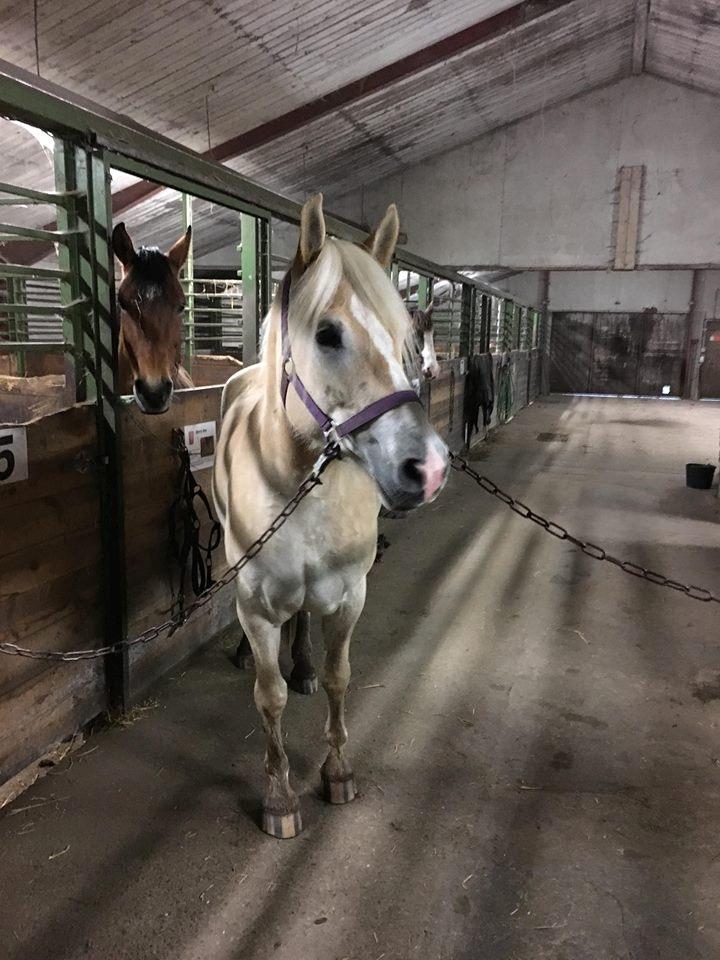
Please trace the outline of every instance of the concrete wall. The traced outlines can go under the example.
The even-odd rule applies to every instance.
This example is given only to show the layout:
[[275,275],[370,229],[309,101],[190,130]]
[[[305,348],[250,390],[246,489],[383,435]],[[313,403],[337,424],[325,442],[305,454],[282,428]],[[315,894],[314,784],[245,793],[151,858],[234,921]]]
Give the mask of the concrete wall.
[[550,309],[554,311],[584,311],[639,312],[646,308],[655,308],[661,313],[684,313],[689,310],[693,271],[552,271],[550,275]]
[[542,298],[542,273],[535,271],[527,271],[493,282],[495,286],[506,292],[509,296],[529,305],[540,307]]
[[720,137],[720,105],[717,98],[645,75],[626,79],[531,117],[328,203],[328,208],[361,221],[374,222],[391,199],[398,202],[409,248],[436,261],[457,266],[527,268],[574,267],[606,267],[611,263],[617,172],[620,165],[646,165],[641,212],[639,265],[713,265],[720,262],[720,240],[716,212],[720,205],[720,164],[717,160]]

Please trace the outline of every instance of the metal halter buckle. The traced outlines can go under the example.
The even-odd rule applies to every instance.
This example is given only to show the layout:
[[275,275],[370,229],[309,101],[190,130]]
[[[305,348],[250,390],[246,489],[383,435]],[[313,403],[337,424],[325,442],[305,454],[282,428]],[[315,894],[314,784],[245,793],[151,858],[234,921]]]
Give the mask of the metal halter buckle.
[[325,439],[326,445],[334,445],[340,447],[341,438],[337,431],[336,425],[330,421],[327,426],[323,428],[323,434]]

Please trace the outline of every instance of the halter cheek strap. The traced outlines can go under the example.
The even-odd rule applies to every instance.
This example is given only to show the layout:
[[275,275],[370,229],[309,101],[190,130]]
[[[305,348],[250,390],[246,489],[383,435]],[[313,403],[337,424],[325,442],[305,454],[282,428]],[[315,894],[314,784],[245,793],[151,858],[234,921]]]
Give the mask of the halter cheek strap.
[[341,439],[372,422],[391,410],[406,403],[420,402],[417,394],[411,390],[395,391],[371,403],[339,424],[334,423],[332,419],[315,401],[296,372],[292,356],[288,327],[288,318],[291,278],[289,271],[283,282],[281,306],[282,368],[280,389],[282,402],[285,408],[288,389],[291,384],[297,395],[313,418],[320,427],[324,435],[332,439]]

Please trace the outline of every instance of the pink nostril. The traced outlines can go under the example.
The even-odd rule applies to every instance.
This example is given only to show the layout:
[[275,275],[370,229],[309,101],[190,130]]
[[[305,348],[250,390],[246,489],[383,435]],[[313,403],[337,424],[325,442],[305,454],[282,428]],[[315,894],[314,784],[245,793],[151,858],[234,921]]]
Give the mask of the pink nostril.
[[424,485],[423,489],[425,502],[431,500],[438,492],[442,486],[445,480],[447,472],[447,459],[439,454],[436,450],[431,448],[428,452],[427,457],[421,468],[424,478]]

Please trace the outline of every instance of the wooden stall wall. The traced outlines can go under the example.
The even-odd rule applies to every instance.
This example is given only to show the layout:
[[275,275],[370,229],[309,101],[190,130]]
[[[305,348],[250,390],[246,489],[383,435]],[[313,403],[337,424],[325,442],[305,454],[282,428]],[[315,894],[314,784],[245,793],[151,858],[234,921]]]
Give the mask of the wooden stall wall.
[[429,414],[430,421],[451,450],[456,451],[462,449],[463,439],[463,401],[467,364],[465,357],[440,361],[440,375],[434,380],[423,384],[421,398]]
[[[179,586],[179,566],[171,548],[169,518],[171,506],[177,494],[179,470],[179,461],[172,447],[172,429],[213,421],[219,436],[221,387],[207,387],[177,392],[169,412],[159,417],[143,416],[134,403],[123,406],[120,414],[123,458],[126,569],[127,573],[128,635],[134,636],[168,617]],[[184,626],[171,636],[159,638],[147,646],[137,646],[131,652],[130,666],[131,700],[139,699],[154,680],[206,643],[219,631],[235,620],[233,589],[227,588],[221,592]],[[211,466],[193,472],[212,504]],[[219,576],[226,568],[222,543],[213,555],[213,576]],[[207,541],[208,525],[200,505],[196,501],[197,514],[203,519],[202,542]],[[194,599],[190,575],[187,571],[185,581],[186,603]]]
[[513,416],[528,404],[529,378],[529,351],[523,350],[513,351],[511,359],[512,369],[512,382],[513,386],[512,409]]
[[[83,404],[30,423],[25,428],[28,457],[28,479],[0,484],[0,638],[35,650],[92,647],[102,643],[98,476],[92,466],[97,451],[94,407]],[[44,753],[52,745],[100,713],[105,705],[103,660],[63,663],[4,656],[0,658],[0,782],[7,780]]]
[[[541,394],[542,378],[542,351],[536,348],[530,351],[524,350],[515,350],[510,353],[510,372],[512,387],[512,402],[509,416],[514,416]],[[495,404],[490,424],[491,429],[501,425],[498,406],[498,393],[500,378],[499,372],[503,356],[499,354],[493,354],[493,369],[495,389]]]
[[[102,645],[101,549],[98,476],[92,465],[97,454],[95,413],[92,405],[80,405],[26,424],[29,478],[0,486],[0,638],[37,650],[90,648]],[[133,403],[119,409],[123,456],[123,481],[129,637],[167,618],[179,585],[179,567],[170,545],[169,510],[178,490],[179,462],[172,446],[172,428],[213,421],[219,431],[221,386],[177,392],[171,411],[163,417],[144,417]],[[0,783],[4,782],[107,708],[103,659],[62,663],[5,656],[0,659]],[[176,634],[133,649],[130,660],[130,700],[138,702],[153,681],[235,620],[233,590],[227,588]],[[196,471],[197,480],[211,499],[211,467]],[[219,576],[226,568],[222,546],[214,553],[213,572]],[[193,600],[189,573],[186,578],[186,600]],[[202,533],[203,541],[208,532],[205,520]]]

